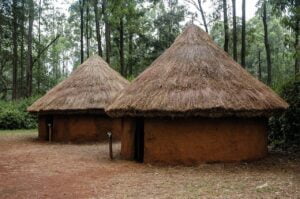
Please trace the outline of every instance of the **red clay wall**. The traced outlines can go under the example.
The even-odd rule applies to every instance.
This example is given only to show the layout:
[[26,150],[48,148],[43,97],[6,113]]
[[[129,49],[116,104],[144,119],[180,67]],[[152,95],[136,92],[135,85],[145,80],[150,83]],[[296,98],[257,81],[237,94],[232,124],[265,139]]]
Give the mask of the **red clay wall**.
[[[112,119],[107,116],[97,115],[53,115],[53,121],[52,140],[60,142],[60,141],[65,142],[71,141],[72,142],[102,141],[108,140],[107,135],[108,130],[113,133],[113,140],[120,140],[120,134],[122,126],[122,119]],[[45,116],[39,116],[39,138],[47,140],[47,133]]]
[[[249,118],[241,119],[233,118],[207,119],[203,118],[185,119],[153,119],[145,118],[144,129],[144,163],[151,163],[182,164],[190,165],[205,162],[228,162],[258,159],[267,155],[267,123],[266,119],[258,118]],[[135,126],[134,121],[128,119],[123,127],[122,134],[122,141],[121,154],[123,158],[131,160],[134,158],[134,136]]]
[[267,123],[265,119],[244,119],[222,118],[220,119],[145,119],[145,137],[144,160],[145,163],[157,163],[155,162],[171,164],[193,164],[201,162],[227,162],[258,159],[267,155]]

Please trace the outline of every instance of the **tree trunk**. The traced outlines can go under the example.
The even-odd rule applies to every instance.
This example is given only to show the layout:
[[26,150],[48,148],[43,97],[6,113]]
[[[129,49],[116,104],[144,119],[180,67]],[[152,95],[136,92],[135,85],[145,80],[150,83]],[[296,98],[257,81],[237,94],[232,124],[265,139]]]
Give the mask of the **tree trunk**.
[[127,68],[129,69],[129,76],[131,77],[133,75],[132,60],[133,44],[133,34],[131,33],[129,33],[129,41],[128,46],[129,44],[128,49],[128,64]]
[[33,30],[34,12],[34,5],[33,0],[29,0],[29,16],[28,20],[29,20],[27,40],[28,44],[27,51],[28,49],[27,58],[27,76],[26,74],[27,95],[28,97],[32,95],[32,71],[33,67],[32,52],[32,36]]
[[299,73],[300,67],[300,49],[299,34],[299,30],[300,26],[299,17],[296,23],[295,32],[295,76]]
[[246,18],[245,20],[246,16],[246,4],[245,0],[243,0],[242,3],[242,38],[241,55],[241,63],[242,67],[246,68],[245,64],[246,48]]
[[227,53],[228,52],[229,40],[228,25],[227,9],[227,1],[225,0],[223,0],[223,7],[224,23],[224,49]]
[[[42,6],[41,8],[42,4],[42,2],[43,1],[39,0],[39,4],[38,17],[38,54],[42,53],[40,52],[41,48],[41,27],[40,29],[41,24],[41,20]],[[37,70],[38,74],[37,79],[37,92],[40,93],[40,88],[41,72],[41,62],[39,58],[38,63]]]
[[97,43],[98,51],[98,55],[102,57],[103,55],[102,48],[102,44],[100,30],[99,18],[98,5],[98,0],[94,0],[94,7],[95,19],[96,33]]
[[25,27],[25,16],[24,12],[25,6],[25,0],[22,0],[22,10],[21,23],[21,36],[20,53],[20,72],[19,89],[19,94],[22,98],[25,94],[24,90],[24,45]]
[[60,37],[60,35],[57,35],[53,40],[49,42],[50,43],[46,45],[48,46],[45,46],[42,50],[41,48],[39,53],[33,61],[32,65],[33,65],[38,61],[39,61],[40,58],[43,53],[47,51],[49,47],[53,45]]
[[271,55],[269,42],[268,33],[267,15],[266,5],[266,1],[264,0],[263,5],[263,17],[264,35],[264,41],[266,53],[267,59],[267,84],[270,85],[271,85],[272,81],[272,72]]
[[86,36],[86,49],[87,59],[89,56],[89,46],[90,48],[89,39],[89,2],[90,1],[86,0],[86,25],[85,23],[86,27],[85,26],[86,30],[85,32]]
[[13,74],[12,97],[13,100],[16,100],[17,96],[17,80],[18,62],[18,48],[17,39],[18,35],[17,31],[18,26],[17,21],[17,0],[13,0],[12,10],[13,16],[13,23],[12,21],[13,27],[12,39],[13,41]]
[[257,70],[258,78],[261,82],[262,79],[262,75],[261,64],[261,50],[258,50],[258,70],[257,68],[258,72]]
[[106,60],[108,64],[110,64],[110,60],[111,46],[111,37],[110,28],[110,24],[107,22],[105,22],[105,32],[106,48]]
[[84,48],[83,44],[84,46],[83,42],[84,36],[83,37],[84,32],[83,34],[84,24],[84,16],[83,16],[85,0],[80,0],[80,60],[82,64],[84,60]]
[[237,60],[237,38],[236,23],[236,0],[232,0],[232,7],[233,11],[232,11],[233,13],[233,17],[232,15],[233,19],[233,57],[236,62]]
[[205,30],[208,34],[208,29],[206,20],[204,10],[203,12],[202,3],[201,1],[203,0],[198,0],[198,4],[200,13],[202,18],[203,24],[205,28]]
[[122,76],[126,76],[125,72],[124,68],[125,69],[124,52],[124,26],[123,17],[120,17],[120,21],[119,34],[119,40],[120,44],[119,42],[120,52],[119,50],[120,58],[120,68],[121,74]]
[[105,34],[106,50],[106,61],[109,65],[110,64],[110,60],[111,46],[111,38],[110,27],[107,11],[107,0],[103,0],[102,5],[102,11],[104,16],[105,30]]

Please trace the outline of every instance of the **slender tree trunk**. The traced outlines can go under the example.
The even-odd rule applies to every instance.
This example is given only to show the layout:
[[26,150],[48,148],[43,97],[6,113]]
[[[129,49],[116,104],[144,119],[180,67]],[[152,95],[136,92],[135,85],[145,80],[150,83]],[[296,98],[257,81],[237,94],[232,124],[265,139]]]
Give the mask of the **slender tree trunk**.
[[83,36],[84,32],[83,34],[84,24],[84,8],[85,0],[80,0],[80,58],[81,56],[80,60],[82,64],[84,60],[84,45],[83,47],[84,43],[83,45],[84,34]]
[[105,35],[106,51],[106,59],[107,63],[111,64],[110,63],[110,54],[111,50],[110,31],[110,25],[107,21],[105,24]]
[[32,36],[33,30],[34,12],[34,5],[33,0],[29,0],[29,20],[28,31],[27,40],[28,44],[27,51],[28,49],[27,58],[27,76],[26,74],[27,95],[28,97],[32,95],[32,71],[33,67],[32,52]]
[[237,60],[237,38],[236,23],[237,25],[236,20],[236,0],[232,0],[233,18],[233,57],[236,62]]
[[261,81],[262,80],[262,76],[261,63],[261,50],[258,50],[258,72],[257,70],[258,75],[258,79]]
[[242,39],[241,56],[241,63],[242,67],[246,67],[245,61],[246,51],[246,3],[245,1],[247,0],[242,0]]
[[198,0],[198,4],[200,13],[202,18],[203,24],[205,28],[205,30],[208,34],[208,29],[206,20],[204,10],[203,12],[202,4],[202,0]]
[[25,0],[22,0],[22,10],[21,23],[21,36],[20,53],[20,73],[19,90],[19,94],[22,98],[25,94],[24,89],[24,45],[25,27],[25,13],[24,15],[25,9]]
[[[300,47],[299,36],[300,22],[299,17],[296,23],[295,32],[295,55],[296,53],[295,58],[295,76],[299,73],[300,67]],[[299,5],[299,2],[298,3]]]
[[227,53],[228,51],[229,43],[229,39],[228,24],[227,9],[227,1],[225,0],[223,0],[223,7],[224,23],[224,49]]
[[86,37],[86,49],[87,59],[89,56],[89,50],[90,46],[89,39],[89,2],[90,1],[86,0],[86,25],[85,23],[86,27],[85,26],[86,30],[86,33],[85,31]]
[[119,34],[119,40],[120,44],[119,42],[120,50],[119,52],[120,56],[120,65],[121,75],[126,76],[125,72],[125,68],[124,51],[124,26],[123,17],[120,17],[120,21]]
[[[40,54],[41,48],[41,27],[40,29],[41,24],[41,20],[42,6],[42,0],[39,0],[39,4],[38,19],[38,54]],[[37,92],[40,93],[40,88],[41,72],[41,62],[39,58],[38,63],[37,70],[38,74],[37,79]]]
[[17,96],[17,83],[18,59],[18,48],[17,39],[18,35],[17,31],[18,27],[17,20],[17,0],[13,0],[12,10],[13,16],[13,32],[12,36],[13,44],[13,86],[12,99],[15,100],[16,100]]
[[105,32],[106,48],[106,59],[107,63],[111,64],[110,63],[110,59],[111,49],[111,39],[110,26],[109,22],[105,22]]
[[264,0],[263,5],[263,17],[264,35],[264,41],[266,53],[267,59],[267,81],[268,85],[271,85],[272,81],[272,72],[271,55],[270,46],[269,44],[268,31],[267,16],[266,1]]
[[63,64],[62,71],[62,76],[65,77],[66,69],[65,58],[66,60],[65,53],[63,53],[62,66]]
[[128,46],[129,44],[128,49],[128,64],[127,68],[129,69],[129,76],[131,77],[133,75],[132,60],[133,44],[133,34],[131,33],[129,33],[129,39]]
[[111,39],[110,26],[108,18],[107,9],[107,0],[103,0],[102,5],[102,11],[104,16],[105,30],[105,35],[106,51],[106,61],[109,65],[110,64],[110,60],[111,46]]
[[[3,32],[2,25],[1,22],[2,24],[2,20],[1,17],[2,19],[2,14],[0,12],[0,38],[2,38]],[[0,54],[2,54],[2,39],[0,39]],[[2,66],[1,65],[1,61],[0,64],[0,70]]]
[[99,17],[98,4],[98,0],[94,0],[94,5],[95,21],[96,31],[97,43],[98,51],[98,55],[102,57],[103,55],[102,48],[102,44],[100,30]]

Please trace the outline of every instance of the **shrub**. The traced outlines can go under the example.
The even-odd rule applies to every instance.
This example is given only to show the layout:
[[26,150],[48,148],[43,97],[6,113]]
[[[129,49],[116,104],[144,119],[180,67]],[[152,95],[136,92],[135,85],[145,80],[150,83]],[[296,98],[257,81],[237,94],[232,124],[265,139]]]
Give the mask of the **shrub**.
[[30,114],[26,111],[27,107],[33,103],[36,99],[36,97],[31,97],[33,98],[29,98],[12,102],[2,101],[0,101],[0,129],[27,129],[36,128],[37,126],[37,120],[36,116]]
[[271,131],[269,137],[271,144],[274,148],[279,148],[283,150],[298,149],[300,148],[300,76],[298,75],[296,79],[288,82],[282,87],[280,91],[280,95],[289,103],[289,107],[284,113],[280,113],[274,114],[274,116],[270,118],[269,123]]

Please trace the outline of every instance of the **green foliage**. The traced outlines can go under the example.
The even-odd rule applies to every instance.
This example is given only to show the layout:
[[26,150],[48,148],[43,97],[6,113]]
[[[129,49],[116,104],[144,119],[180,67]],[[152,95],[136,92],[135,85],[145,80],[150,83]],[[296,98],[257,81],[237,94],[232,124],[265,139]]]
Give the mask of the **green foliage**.
[[31,97],[33,98],[29,98],[17,101],[11,102],[4,101],[0,101],[0,129],[29,129],[36,128],[37,126],[37,120],[36,116],[30,114],[26,111],[27,107],[33,103],[37,98],[35,97]]
[[276,148],[280,148],[284,150],[294,149],[300,147],[300,76],[298,75],[296,79],[288,82],[283,86],[280,92],[281,96],[288,102],[290,106],[284,113],[280,114],[276,114],[272,117],[271,117],[269,122],[271,130],[270,139],[272,145]]

